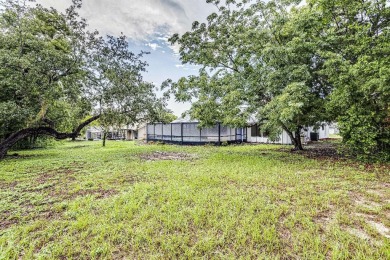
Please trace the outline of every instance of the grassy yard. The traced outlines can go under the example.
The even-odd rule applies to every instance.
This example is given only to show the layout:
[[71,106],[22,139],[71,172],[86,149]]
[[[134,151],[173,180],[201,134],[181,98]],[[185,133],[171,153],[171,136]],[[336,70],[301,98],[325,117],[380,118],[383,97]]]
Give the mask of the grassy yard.
[[318,160],[281,150],[282,146],[250,145],[219,147],[186,147],[163,145],[138,145],[132,142],[112,142],[104,149],[99,142],[87,142],[65,143],[51,149],[18,152],[19,156],[12,157],[0,162],[0,259],[117,258],[123,259],[144,258],[198,258],[337,259],[390,259],[390,176],[384,167],[368,167],[347,161]]

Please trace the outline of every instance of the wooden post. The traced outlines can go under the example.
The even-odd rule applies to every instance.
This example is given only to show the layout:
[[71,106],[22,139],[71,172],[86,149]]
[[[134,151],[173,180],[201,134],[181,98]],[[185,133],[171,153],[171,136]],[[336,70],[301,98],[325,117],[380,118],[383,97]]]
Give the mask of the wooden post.
[[181,123],[181,144],[183,144],[183,123]]
[[221,126],[219,122],[218,125],[218,145],[221,145]]
[[150,124],[146,124],[146,139],[147,143],[149,141],[148,138],[149,140],[148,135],[148,125]]

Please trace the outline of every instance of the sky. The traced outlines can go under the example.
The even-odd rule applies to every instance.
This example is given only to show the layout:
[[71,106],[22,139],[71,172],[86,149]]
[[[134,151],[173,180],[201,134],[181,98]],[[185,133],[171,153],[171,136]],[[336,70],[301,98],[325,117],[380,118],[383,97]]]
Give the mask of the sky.
[[[123,33],[129,38],[130,49],[137,54],[142,50],[151,53],[143,57],[149,64],[147,71],[144,75],[144,79],[149,82],[153,82],[158,88],[163,81],[169,78],[173,80],[177,80],[181,77],[193,74],[197,74],[198,67],[182,64],[177,53],[178,46],[171,46],[167,39],[175,33],[182,34],[190,30],[193,22],[196,21],[204,22],[209,14],[215,11],[214,6],[206,3],[206,0],[103,0],[83,0],[83,6],[80,11],[80,15],[87,19],[89,26],[91,30],[97,30],[103,35],[112,35],[117,36]],[[45,6],[51,6],[61,11],[70,5],[71,0],[37,0],[37,2]],[[170,109],[178,116],[190,107],[190,103],[176,103],[173,96],[168,104],[168,108]]]

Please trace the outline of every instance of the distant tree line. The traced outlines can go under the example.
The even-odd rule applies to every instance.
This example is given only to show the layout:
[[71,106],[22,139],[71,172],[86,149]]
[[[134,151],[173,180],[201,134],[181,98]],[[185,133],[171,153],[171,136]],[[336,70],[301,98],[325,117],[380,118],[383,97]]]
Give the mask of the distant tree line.
[[385,0],[271,0],[267,1],[233,0],[206,0],[216,7],[218,11],[208,16],[206,23],[193,22],[192,30],[182,35],[175,34],[170,39],[171,44],[179,44],[182,63],[202,65],[198,75],[182,78],[175,83],[169,80],[165,83],[180,101],[196,100],[189,112],[192,117],[200,119],[203,125],[210,125],[217,121],[227,125],[245,126],[248,117],[256,115],[258,123],[275,138],[282,129],[288,133],[296,149],[303,149],[299,136],[301,131],[305,126],[328,122],[337,121],[343,140],[344,146],[350,154],[364,159],[390,160],[390,3]]

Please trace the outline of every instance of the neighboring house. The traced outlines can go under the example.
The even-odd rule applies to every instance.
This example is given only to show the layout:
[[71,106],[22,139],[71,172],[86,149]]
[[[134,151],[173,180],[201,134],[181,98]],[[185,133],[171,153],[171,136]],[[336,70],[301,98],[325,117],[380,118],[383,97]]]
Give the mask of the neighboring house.
[[147,124],[140,124],[138,128],[138,139],[141,140],[146,140],[147,138]]
[[[233,128],[222,125],[218,123],[212,127],[199,129],[199,122],[196,120],[190,120],[187,118],[180,118],[168,124],[157,123],[155,124],[147,124],[145,128],[142,128],[142,138],[146,137],[146,141],[162,141],[170,143],[191,144],[218,143],[228,142],[229,143],[239,143],[243,142],[254,143],[264,143],[283,144],[288,145],[292,144],[291,139],[285,131],[282,132],[277,140],[271,141],[267,133],[259,128],[256,124],[248,122],[249,127],[245,128]],[[317,141],[321,139],[325,139],[329,137],[329,124],[323,123],[319,128],[309,127],[303,129],[301,133],[302,143],[306,143],[309,141]]]
[[[252,143],[266,143],[281,144],[285,144],[289,145],[292,144],[291,139],[287,133],[284,129],[279,136],[275,141],[271,141],[268,136],[266,132],[261,130],[258,125],[254,124],[248,127],[247,134],[247,142]],[[308,127],[304,128],[301,132],[301,139],[303,143],[307,143],[309,141],[317,141],[323,139],[329,138],[329,124],[323,123],[317,130],[313,127]]]
[[[107,135],[107,139],[112,140],[131,140],[138,139],[138,129],[136,126],[132,125],[127,125],[129,126],[121,126],[120,128],[116,128],[110,127],[108,132]],[[103,138],[103,134],[104,132],[102,127],[98,126],[93,126],[95,127],[89,127],[86,131],[86,139],[89,140],[100,140]]]

